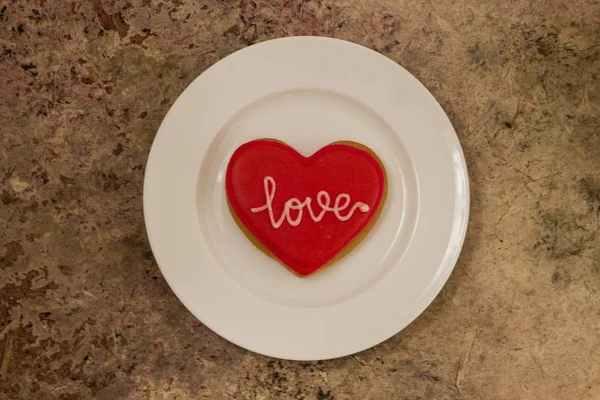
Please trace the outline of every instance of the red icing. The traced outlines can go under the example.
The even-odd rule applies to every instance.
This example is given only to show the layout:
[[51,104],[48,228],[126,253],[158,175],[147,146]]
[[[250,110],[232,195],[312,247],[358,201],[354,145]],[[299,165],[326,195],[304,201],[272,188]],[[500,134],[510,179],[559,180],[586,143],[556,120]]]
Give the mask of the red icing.
[[[309,275],[325,265],[361,232],[377,212],[384,195],[385,183],[384,171],[375,158],[366,151],[344,144],[329,144],[309,157],[305,157],[286,144],[265,140],[255,140],[242,145],[233,153],[227,169],[226,182],[227,195],[232,208],[239,220],[280,260],[301,275]],[[269,185],[272,201],[267,200],[265,177],[271,177],[277,188]],[[288,217],[282,217],[288,200],[293,198],[299,199],[292,206]],[[351,196],[347,206],[344,197],[338,200],[337,213],[334,212],[336,199],[341,193]],[[323,212],[326,198],[322,193],[318,199],[318,192],[326,191],[330,198],[329,207]],[[302,208],[302,219],[297,217]],[[310,204],[306,204],[307,197],[311,199]],[[271,216],[267,207],[270,202]],[[297,227],[289,223],[296,221]]]

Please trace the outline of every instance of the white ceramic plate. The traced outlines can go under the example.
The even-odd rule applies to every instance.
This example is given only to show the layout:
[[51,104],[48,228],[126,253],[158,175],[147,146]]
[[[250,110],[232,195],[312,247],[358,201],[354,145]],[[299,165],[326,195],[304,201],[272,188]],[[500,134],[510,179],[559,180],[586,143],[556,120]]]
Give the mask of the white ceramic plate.
[[[144,214],[151,246],[162,273],[180,300],[200,321],[226,339],[251,351],[283,359],[312,360],[335,358],[364,350],[391,337],[415,319],[437,295],[454,267],[465,236],[469,207],[468,178],[463,154],[452,125],[434,97],[410,74],[391,60],[365,47],[339,40],[313,37],[295,37],[259,43],[230,55],[204,72],[184,91],[165,118],[154,141],[147,166],[144,189]],[[388,195],[382,215],[364,241],[341,261],[307,278],[299,278],[254,247],[236,225],[228,210],[223,179],[229,157],[241,143],[262,137],[278,138],[307,156],[333,141],[350,140],[363,143],[375,151],[384,163],[388,177]]]

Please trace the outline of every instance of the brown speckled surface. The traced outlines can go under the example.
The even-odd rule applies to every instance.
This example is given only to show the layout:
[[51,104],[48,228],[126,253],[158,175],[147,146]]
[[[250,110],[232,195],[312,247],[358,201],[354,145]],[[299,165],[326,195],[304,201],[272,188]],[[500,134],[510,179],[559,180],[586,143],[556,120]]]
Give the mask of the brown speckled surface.
[[[600,399],[600,2],[593,0],[510,0],[504,1],[432,0],[253,0],[87,0],[4,0],[0,2],[0,336],[0,398],[5,399],[421,399]],[[185,310],[162,279],[145,237],[142,210],[142,183],[147,154],[159,123],[182,89],[213,62],[249,44],[275,37],[306,34],[339,37],[374,48],[403,65],[429,88],[449,114],[463,145],[471,176],[472,204],[468,236],[459,263],[444,290],[422,316],[402,332],[381,345],[352,357],[316,363],[276,361],[244,351],[215,335]]]

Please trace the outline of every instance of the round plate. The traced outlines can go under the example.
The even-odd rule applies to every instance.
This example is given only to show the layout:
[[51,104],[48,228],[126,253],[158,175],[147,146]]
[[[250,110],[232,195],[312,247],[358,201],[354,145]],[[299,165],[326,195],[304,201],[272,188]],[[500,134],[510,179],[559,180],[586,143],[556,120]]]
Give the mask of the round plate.
[[[299,360],[313,360],[335,358],[364,350],[389,338],[413,321],[437,295],[454,267],[465,236],[469,209],[468,178],[463,154],[452,125],[434,97],[410,74],[391,60],[365,47],[335,39],[308,37],[293,37],[260,43],[234,53],[208,69],[185,90],[164,119],[150,151],[144,186],[144,213],[150,244],[164,277],[183,304],[206,326],[230,341],[249,350],[274,357]],[[350,140],[365,144],[377,153],[387,170],[388,194],[380,219],[359,246],[336,264],[305,278],[299,278],[252,245],[237,226],[228,209],[224,181],[228,159],[237,147],[249,140],[268,137],[282,140],[307,156],[333,141]]]

